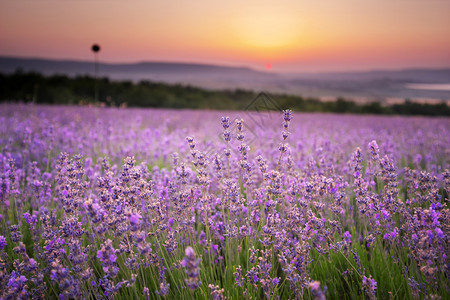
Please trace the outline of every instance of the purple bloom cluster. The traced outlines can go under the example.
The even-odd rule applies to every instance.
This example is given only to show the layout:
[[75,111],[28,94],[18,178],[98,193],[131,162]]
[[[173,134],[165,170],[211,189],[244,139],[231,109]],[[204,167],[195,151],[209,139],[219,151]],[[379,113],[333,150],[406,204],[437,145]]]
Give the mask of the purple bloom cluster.
[[223,300],[227,298],[223,295],[224,293],[224,288],[220,289],[219,286],[211,284],[208,285],[208,286],[211,290],[211,295],[213,300]]
[[116,265],[117,256],[116,253],[116,249],[114,249],[112,245],[112,242],[109,238],[102,246],[100,250],[97,251],[97,257],[102,263],[104,272],[111,277],[115,277],[116,276],[118,271],[118,267]]
[[275,299],[285,297],[325,299],[325,295],[336,295],[329,288],[333,279],[314,278],[320,265],[332,262],[336,256],[344,263],[332,266],[346,283],[356,287],[360,296],[372,299],[387,297],[385,277],[373,271],[374,254],[401,269],[404,282],[398,293],[430,299],[448,290],[449,256],[449,210],[450,178],[448,148],[450,140],[448,119],[342,116],[293,113],[289,110],[245,116],[224,117],[218,112],[88,108],[84,107],[48,107],[1,104],[0,148],[0,299],[41,298],[81,299],[127,297],[132,286],[144,298],[201,298],[209,294],[212,299],[238,298],[242,297]]
[[185,256],[183,259],[181,264],[184,268],[187,276],[186,280],[186,284],[189,289],[194,290],[198,288],[201,284],[201,282],[199,278],[200,274],[200,268],[199,263],[200,265],[201,258],[197,258],[195,253],[192,247],[188,246],[185,251]]
[[325,293],[321,288],[320,285],[320,282],[316,281],[309,283],[309,287],[313,296],[315,300],[326,300]]
[[362,283],[363,290],[365,291],[369,298],[370,299],[376,299],[376,295],[377,283],[370,275],[369,277],[363,276]]
[[0,250],[2,250],[6,247],[7,243],[6,238],[4,236],[0,236]]

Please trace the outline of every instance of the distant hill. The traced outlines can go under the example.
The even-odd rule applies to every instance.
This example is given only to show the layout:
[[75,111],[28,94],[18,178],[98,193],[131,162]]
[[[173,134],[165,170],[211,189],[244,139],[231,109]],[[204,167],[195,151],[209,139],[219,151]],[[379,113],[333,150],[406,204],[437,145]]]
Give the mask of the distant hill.
[[[259,72],[247,67],[231,67],[208,64],[190,63],[156,62],[141,62],[137,63],[99,63],[99,70],[100,76],[111,76],[115,77],[119,74],[131,76],[129,80],[142,79],[147,75],[151,76],[156,74],[163,75],[171,74],[173,76],[181,77],[192,75],[197,75],[207,76],[211,74],[226,76],[255,76],[263,78],[271,77],[271,75],[263,72]],[[0,72],[10,73],[20,69],[27,71],[36,71],[48,75],[59,73],[69,75],[93,75],[94,71],[94,62],[67,60],[55,60],[26,58],[0,57]]]
[[[324,99],[340,97],[344,97],[359,101],[375,100],[382,102],[387,102],[397,99],[409,99],[427,102],[440,101],[450,101],[450,69],[429,69],[379,70],[360,72],[306,73],[288,74],[258,71],[247,67],[233,67],[207,64],[160,62],[142,62],[138,63],[99,63],[99,76],[108,77],[113,80],[128,80],[136,82],[143,80],[168,83],[177,83],[196,86],[209,89],[242,89],[290,94],[317,97]],[[0,57],[0,73],[12,73],[19,69],[26,71],[35,71],[46,75],[59,74],[65,74],[69,76],[86,75],[94,75],[94,66],[93,61],[58,60],[27,58]],[[428,89],[422,84],[440,84],[444,86],[444,90]]]
[[[259,73],[247,67],[231,67],[207,64],[191,63],[156,62],[141,62],[137,63],[98,63],[102,73],[117,72],[147,72],[151,73],[156,72],[228,72]],[[0,70],[7,72],[12,72],[19,68],[26,70],[32,70],[44,72],[79,74],[91,74],[94,70],[94,62],[70,60],[54,60],[46,59],[26,58],[0,57]]]

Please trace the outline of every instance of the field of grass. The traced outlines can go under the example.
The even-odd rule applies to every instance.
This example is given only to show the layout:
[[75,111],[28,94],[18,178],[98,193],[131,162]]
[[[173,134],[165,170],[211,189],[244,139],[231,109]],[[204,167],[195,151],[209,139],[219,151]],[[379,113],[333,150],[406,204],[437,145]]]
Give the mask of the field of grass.
[[96,108],[92,107],[1,104],[0,112],[0,299],[278,299],[449,299],[449,254],[450,118],[368,116],[294,113],[288,110],[275,112]]

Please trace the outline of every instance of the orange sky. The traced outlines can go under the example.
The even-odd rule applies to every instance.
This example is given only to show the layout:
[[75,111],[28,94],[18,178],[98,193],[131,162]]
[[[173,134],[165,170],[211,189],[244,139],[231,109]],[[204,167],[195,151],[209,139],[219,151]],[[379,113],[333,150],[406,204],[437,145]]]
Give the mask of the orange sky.
[[100,60],[105,62],[172,61],[215,63],[227,65],[244,65],[262,69],[269,63],[275,71],[310,71],[384,69],[415,67],[450,67],[450,0],[329,0],[231,1],[195,0],[190,1],[172,0],[160,1],[136,0],[0,0],[0,55],[65,59],[91,60],[93,56],[89,47],[95,42],[101,45]]

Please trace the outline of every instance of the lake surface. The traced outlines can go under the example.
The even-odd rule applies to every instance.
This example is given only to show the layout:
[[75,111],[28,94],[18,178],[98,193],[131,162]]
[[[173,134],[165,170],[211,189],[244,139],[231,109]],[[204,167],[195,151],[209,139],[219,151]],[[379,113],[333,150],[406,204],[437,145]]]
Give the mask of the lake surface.
[[450,91],[450,83],[430,84],[415,83],[413,84],[406,84],[405,87],[409,89],[421,90],[425,90],[444,91]]

